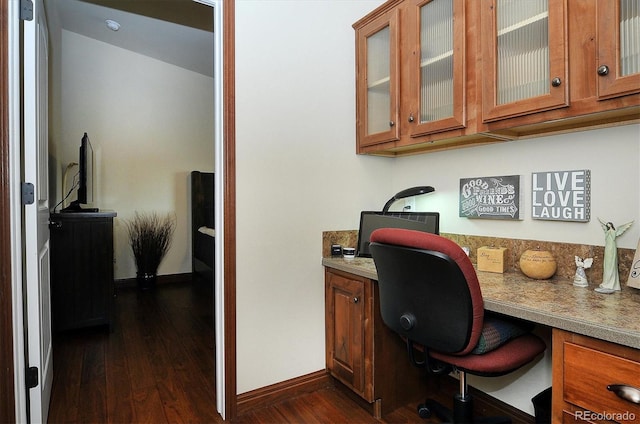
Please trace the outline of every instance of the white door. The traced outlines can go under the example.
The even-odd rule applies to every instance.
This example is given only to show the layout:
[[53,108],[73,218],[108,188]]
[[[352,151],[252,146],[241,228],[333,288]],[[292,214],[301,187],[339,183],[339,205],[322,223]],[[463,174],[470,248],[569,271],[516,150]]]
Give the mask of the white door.
[[23,116],[24,120],[23,163],[23,181],[33,184],[34,192],[33,203],[24,205],[24,239],[25,267],[24,271],[26,304],[25,319],[26,341],[28,368],[33,367],[37,368],[37,385],[28,391],[30,423],[46,423],[53,379],[50,294],[49,210],[48,157],[48,47],[47,30],[42,0],[34,0],[32,21],[24,21],[24,87]]

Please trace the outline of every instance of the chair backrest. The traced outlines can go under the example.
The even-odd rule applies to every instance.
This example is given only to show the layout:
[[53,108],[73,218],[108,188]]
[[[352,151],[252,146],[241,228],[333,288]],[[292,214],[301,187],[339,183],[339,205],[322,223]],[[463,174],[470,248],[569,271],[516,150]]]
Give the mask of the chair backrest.
[[372,232],[370,249],[377,269],[381,314],[386,325],[399,334],[421,345],[443,353],[464,355],[470,352],[476,345],[482,329],[484,312],[482,296],[476,273],[467,255],[455,242],[437,235],[409,230],[384,228]]

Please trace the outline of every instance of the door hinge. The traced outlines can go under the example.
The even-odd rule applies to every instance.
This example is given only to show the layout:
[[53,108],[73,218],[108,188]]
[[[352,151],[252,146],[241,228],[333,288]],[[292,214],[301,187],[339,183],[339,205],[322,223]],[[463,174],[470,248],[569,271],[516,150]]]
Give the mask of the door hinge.
[[21,188],[22,204],[25,205],[29,205],[33,204],[35,199],[34,193],[34,185],[31,183],[26,182],[22,182],[21,184]]
[[26,369],[26,371],[25,382],[28,390],[29,389],[34,388],[38,386],[38,377],[39,371],[37,367],[30,367]]
[[29,21],[33,20],[33,2],[30,0],[21,0],[20,3],[20,19],[22,20]]

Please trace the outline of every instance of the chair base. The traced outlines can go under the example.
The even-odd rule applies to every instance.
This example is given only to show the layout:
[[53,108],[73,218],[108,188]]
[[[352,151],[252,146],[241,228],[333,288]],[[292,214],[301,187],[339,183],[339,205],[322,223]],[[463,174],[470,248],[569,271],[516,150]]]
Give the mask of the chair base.
[[469,394],[463,398],[459,393],[454,396],[454,406],[453,411],[436,401],[428,398],[424,403],[418,405],[418,413],[421,418],[430,418],[433,414],[444,423],[463,424],[473,423],[511,424],[512,420],[508,417],[492,417],[472,418],[473,401]]

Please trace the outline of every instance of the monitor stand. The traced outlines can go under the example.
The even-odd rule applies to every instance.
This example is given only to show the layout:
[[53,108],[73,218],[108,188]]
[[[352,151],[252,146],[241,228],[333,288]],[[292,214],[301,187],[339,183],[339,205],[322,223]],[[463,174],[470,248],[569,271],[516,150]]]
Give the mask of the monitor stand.
[[72,202],[71,203],[68,207],[62,209],[60,213],[77,213],[82,212],[89,213],[93,212],[94,213],[99,212],[99,208],[87,207],[82,207],[80,203],[77,200]]

